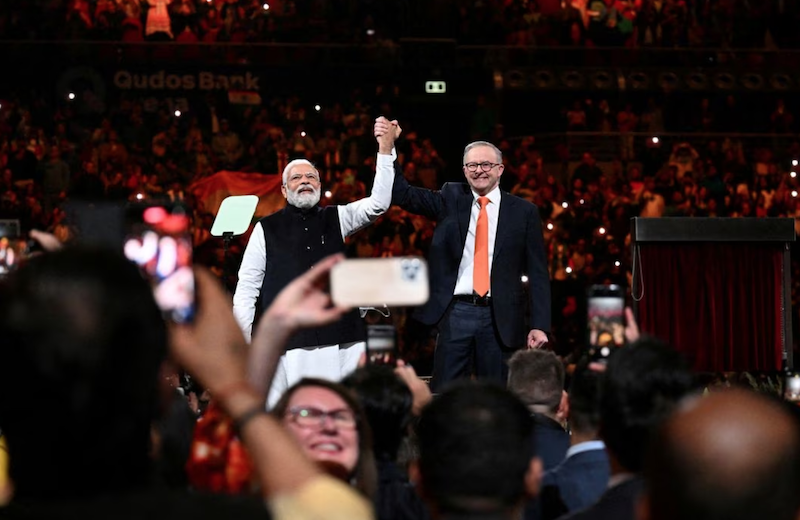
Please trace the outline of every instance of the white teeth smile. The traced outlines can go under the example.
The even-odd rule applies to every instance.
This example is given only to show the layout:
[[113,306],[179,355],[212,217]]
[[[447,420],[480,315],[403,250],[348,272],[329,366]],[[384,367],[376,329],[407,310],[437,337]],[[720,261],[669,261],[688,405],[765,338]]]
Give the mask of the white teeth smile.
[[324,443],[322,444],[318,444],[313,447],[314,449],[320,451],[333,452],[337,452],[341,451],[341,447],[335,444],[329,443]]

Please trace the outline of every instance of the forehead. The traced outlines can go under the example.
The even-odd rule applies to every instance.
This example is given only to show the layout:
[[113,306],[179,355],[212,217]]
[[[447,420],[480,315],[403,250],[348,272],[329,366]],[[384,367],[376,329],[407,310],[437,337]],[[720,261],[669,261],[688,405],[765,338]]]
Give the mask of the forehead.
[[300,406],[313,406],[325,410],[346,409],[350,409],[346,402],[338,395],[331,390],[321,387],[310,386],[301,388],[294,392],[288,403],[289,408]]
[[477,147],[470,149],[467,153],[465,158],[467,162],[484,162],[482,161],[497,162],[497,155],[494,149],[488,146],[477,146]]

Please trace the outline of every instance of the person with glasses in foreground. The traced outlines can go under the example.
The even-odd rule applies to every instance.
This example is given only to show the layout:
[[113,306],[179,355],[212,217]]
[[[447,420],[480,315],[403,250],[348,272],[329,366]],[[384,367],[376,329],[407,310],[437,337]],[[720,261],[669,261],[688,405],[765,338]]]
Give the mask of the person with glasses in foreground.
[[[506,361],[515,350],[526,348],[540,348],[548,342],[547,335],[550,325],[550,284],[541,221],[537,207],[531,203],[500,190],[499,182],[504,170],[501,150],[489,142],[479,141],[468,144],[464,151],[462,169],[467,183],[445,183],[439,192],[411,186],[396,168],[391,202],[410,212],[425,216],[437,222],[428,258],[431,283],[431,298],[415,312],[415,318],[427,325],[437,325],[439,334],[435,353],[432,385],[435,392],[450,380],[471,376],[473,358],[475,376],[505,384],[507,377]],[[379,118],[374,127],[376,137],[398,131],[397,122]],[[529,320],[525,321],[526,307],[530,307]]]

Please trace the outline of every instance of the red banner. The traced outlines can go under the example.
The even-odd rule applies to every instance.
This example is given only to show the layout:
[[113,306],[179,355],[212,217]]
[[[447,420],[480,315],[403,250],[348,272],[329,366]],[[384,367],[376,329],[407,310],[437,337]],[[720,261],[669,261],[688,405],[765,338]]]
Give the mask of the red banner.
[[284,207],[285,201],[280,189],[281,185],[281,175],[266,175],[258,173],[249,173],[230,171],[220,171],[215,174],[194,183],[189,187],[189,191],[195,195],[199,201],[204,204],[205,210],[215,215],[224,199],[229,196],[236,195],[255,195],[259,197],[259,203],[255,212],[256,217],[266,216]]

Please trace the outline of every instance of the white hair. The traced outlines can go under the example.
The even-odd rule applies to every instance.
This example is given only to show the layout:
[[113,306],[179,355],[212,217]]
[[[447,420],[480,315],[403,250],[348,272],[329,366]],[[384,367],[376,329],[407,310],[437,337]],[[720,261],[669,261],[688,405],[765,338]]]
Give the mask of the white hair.
[[287,164],[282,173],[282,184],[286,185],[287,184],[289,172],[296,166],[301,165],[306,165],[311,167],[319,176],[319,173],[314,164],[306,159],[294,159]]
[[497,156],[497,162],[502,164],[502,153],[500,149],[493,144],[489,142],[485,141],[476,141],[469,144],[465,147],[463,155],[462,164],[466,164],[466,157],[469,151],[475,148],[485,146],[493,149]]

